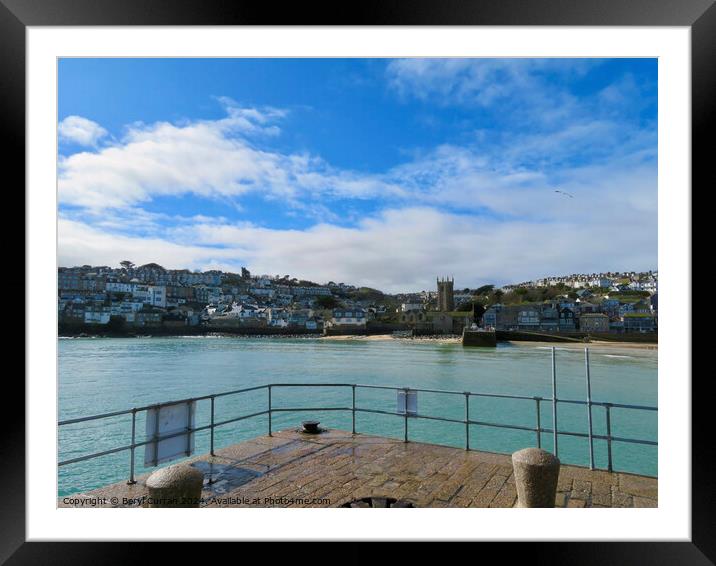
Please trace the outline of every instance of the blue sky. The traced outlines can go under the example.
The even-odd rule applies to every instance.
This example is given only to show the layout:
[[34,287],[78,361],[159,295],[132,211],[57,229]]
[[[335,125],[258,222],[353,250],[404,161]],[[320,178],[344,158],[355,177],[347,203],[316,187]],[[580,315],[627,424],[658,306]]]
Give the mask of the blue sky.
[[655,59],[64,59],[59,61],[58,166],[60,265],[116,264],[125,258],[139,263],[154,261],[173,268],[238,270],[243,265],[255,272],[366,284],[390,291],[431,288],[436,275],[455,275],[458,287],[532,279],[543,275],[603,270],[656,268],[657,250],[657,64]]

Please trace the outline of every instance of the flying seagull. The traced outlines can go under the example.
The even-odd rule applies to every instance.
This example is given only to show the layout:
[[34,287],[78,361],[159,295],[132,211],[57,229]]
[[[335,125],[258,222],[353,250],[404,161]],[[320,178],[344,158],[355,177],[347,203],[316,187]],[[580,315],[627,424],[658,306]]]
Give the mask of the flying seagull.
[[555,189],[554,192],[562,194],[569,197],[570,198],[575,198],[571,194],[564,191],[559,190]]

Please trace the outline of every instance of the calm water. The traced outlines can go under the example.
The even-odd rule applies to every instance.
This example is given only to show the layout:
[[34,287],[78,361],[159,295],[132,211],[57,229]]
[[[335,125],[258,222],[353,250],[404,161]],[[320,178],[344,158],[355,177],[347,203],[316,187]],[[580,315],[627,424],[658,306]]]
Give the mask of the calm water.
[[[203,395],[274,382],[342,382],[551,397],[550,348],[534,345],[500,345],[496,350],[464,348],[458,344],[400,341],[338,341],[314,339],[283,339],[178,337],[125,339],[61,339],[59,343],[59,415],[63,419],[128,409],[134,406]],[[594,400],[657,406],[657,352],[641,350],[602,350],[591,348],[592,396]],[[128,444],[131,437],[131,415],[66,426],[59,431],[59,460],[63,460]],[[68,495],[128,478],[129,451],[59,468],[59,495]],[[537,418],[533,400],[470,398],[470,417],[474,420],[534,427]],[[351,406],[351,388],[287,388],[273,391],[273,407]],[[536,433],[472,425],[470,433],[471,448],[507,453],[536,443]],[[586,399],[583,351],[557,347],[558,398]],[[657,412],[612,409],[612,435],[657,440]],[[657,475],[657,447],[613,443],[613,461],[616,470]],[[412,419],[409,427],[411,439],[463,447],[466,438],[464,424]],[[216,399],[216,421],[266,409],[266,390],[260,391]],[[418,413],[460,419],[464,418],[464,397],[419,393]],[[215,447],[224,446],[268,432],[267,416],[261,416],[216,429]],[[350,413],[328,412],[320,413],[276,413],[273,418],[273,430],[296,427],[302,419],[315,418],[328,427],[351,429]],[[357,414],[357,431],[403,438],[403,420],[399,416]],[[589,465],[587,439],[559,436],[559,456],[564,463]],[[559,430],[587,431],[587,412],[584,406],[559,404]],[[396,411],[395,391],[357,390],[357,406]],[[596,466],[607,467],[606,442],[595,440]],[[593,410],[594,432],[605,434],[604,409],[596,406]],[[197,427],[209,423],[209,400],[197,404]],[[196,435],[196,453],[208,453],[208,431]],[[542,427],[551,427],[551,404],[543,401],[541,413]],[[136,453],[136,474],[144,473],[142,447]],[[145,423],[142,412],[137,418],[137,439],[143,438]],[[551,450],[552,435],[542,434],[542,447]]]

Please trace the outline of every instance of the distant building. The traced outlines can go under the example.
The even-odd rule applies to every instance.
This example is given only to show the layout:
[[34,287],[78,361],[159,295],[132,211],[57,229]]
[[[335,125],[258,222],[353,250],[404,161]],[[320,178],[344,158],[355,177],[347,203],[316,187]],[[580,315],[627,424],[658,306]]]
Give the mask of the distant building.
[[628,313],[623,316],[624,332],[652,332],[656,330],[656,321],[654,316],[648,314],[634,313]]
[[454,293],[453,289],[454,285],[454,279],[445,278],[437,280],[438,304],[437,310],[441,312],[447,312],[454,311],[455,306],[454,301]]
[[609,332],[609,319],[608,315],[601,313],[587,313],[581,315],[579,319],[579,326],[581,331],[588,332]]
[[335,309],[332,314],[331,326],[366,326],[366,317],[364,309],[352,309],[348,310],[340,309]]
[[420,310],[409,310],[401,313],[399,317],[399,321],[404,324],[414,325],[425,322],[426,318],[425,313]]
[[517,319],[518,327],[521,329],[535,329],[539,328],[541,320],[541,314],[539,309],[533,306],[525,306],[520,308]]
[[651,308],[654,313],[658,312],[658,293],[654,293],[650,298]]
[[506,306],[498,303],[489,307],[483,316],[483,323],[485,326],[492,327],[499,330],[512,330],[517,328],[518,322],[518,315],[520,307],[517,305]]
[[559,331],[572,331],[576,329],[574,312],[571,308],[559,308]]

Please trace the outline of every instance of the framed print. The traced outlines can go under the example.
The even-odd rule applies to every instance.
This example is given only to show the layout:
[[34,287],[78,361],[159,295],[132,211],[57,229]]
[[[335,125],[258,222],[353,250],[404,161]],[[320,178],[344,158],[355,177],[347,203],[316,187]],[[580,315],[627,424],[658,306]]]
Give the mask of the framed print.
[[525,554],[571,563],[714,562],[714,495],[704,382],[691,379],[691,185],[709,175],[704,138],[712,112],[715,9],[711,2],[533,2],[362,3],[345,19],[304,7],[273,13],[257,5],[181,2],[175,4],[0,1],[6,139],[16,142],[8,157],[26,191],[26,384],[6,397],[25,400],[25,423],[9,418],[4,442],[2,555],[9,565],[36,561],[58,546],[75,562],[126,557],[93,541],[522,541]]

